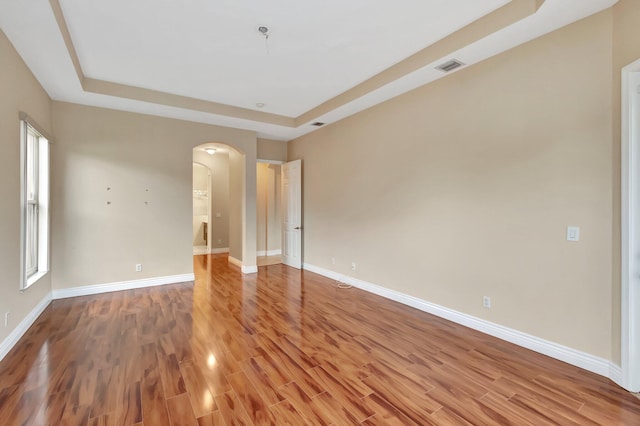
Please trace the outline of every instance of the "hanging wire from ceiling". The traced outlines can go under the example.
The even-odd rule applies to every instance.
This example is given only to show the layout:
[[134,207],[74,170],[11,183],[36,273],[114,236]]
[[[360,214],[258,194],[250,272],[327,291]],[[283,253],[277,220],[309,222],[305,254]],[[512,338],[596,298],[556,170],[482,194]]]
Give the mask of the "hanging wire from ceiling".
[[268,27],[264,26],[260,26],[259,28],[258,26],[258,32],[262,34],[265,38],[265,47],[267,55],[269,55],[269,48],[268,43],[269,35],[269,31]]

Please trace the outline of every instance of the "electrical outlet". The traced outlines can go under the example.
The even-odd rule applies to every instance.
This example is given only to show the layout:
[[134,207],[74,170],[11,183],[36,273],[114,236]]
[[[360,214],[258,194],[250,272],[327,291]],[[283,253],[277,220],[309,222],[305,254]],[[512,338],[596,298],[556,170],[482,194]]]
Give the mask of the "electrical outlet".
[[356,269],[356,263],[354,262],[352,262],[351,266],[351,270],[355,271]]
[[483,296],[483,307],[487,308],[491,308],[491,298],[488,296]]
[[580,228],[576,226],[569,226],[567,229],[567,241],[577,242],[580,238]]
[[137,272],[141,272],[142,270],[142,264],[136,264],[135,267],[135,271]]
[[331,260],[332,265],[335,265],[336,264],[336,260],[335,257],[332,257]]
[[10,312],[6,312],[5,315],[5,327],[8,327],[10,318]]

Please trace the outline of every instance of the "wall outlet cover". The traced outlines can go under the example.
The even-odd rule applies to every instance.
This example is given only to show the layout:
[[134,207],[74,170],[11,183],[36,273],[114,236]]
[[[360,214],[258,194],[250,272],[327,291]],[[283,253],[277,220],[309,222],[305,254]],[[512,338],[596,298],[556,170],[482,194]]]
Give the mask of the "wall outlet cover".
[[579,241],[580,237],[580,228],[576,226],[569,226],[567,229],[567,241],[571,241],[575,242]]
[[483,307],[487,308],[491,308],[491,298],[488,296],[484,296],[483,299]]

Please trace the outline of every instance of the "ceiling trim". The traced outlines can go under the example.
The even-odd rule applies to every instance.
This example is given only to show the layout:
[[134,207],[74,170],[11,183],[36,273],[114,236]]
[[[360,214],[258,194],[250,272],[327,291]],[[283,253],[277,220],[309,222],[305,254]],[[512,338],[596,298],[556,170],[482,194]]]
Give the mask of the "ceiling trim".
[[432,63],[437,60],[446,56],[485,37],[511,25],[537,12],[545,0],[512,0],[512,1],[418,52],[337,96],[327,101],[296,118],[296,127],[307,123],[318,117],[346,104]]
[[514,0],[488,14],[361,83],[304,113],[297,117],[291,117],[270,113],[149,89],[96,79],[89,78],[85,76],[80,62],[60,4],[60,0],[49,0],[53,14],[83,91],[190,110],[237,118],[254,122],[276,125],[291,128],[298,128],[311,122],[322,116],[416,71],[469,45],[536,13],[546,0]]
[[66,47],[69,55],[72,62],[80,83],[83,86],[85,78],[78,56],[65,20],[63,14],[60,4],[58,0],[50,0],[50,5]]
[[95,93],[147,102],[226,116],[234,117],[248,120],[288,127],[295,128],[295,122],[294,118],[275,114],[262,112],[220,103],[178,95],[168,93],[154,90],[89,78],[84,77],[84,83],[82,86],[85,91]]
[[83,90],[88,92],[130,99],[192,110],[233,117],[270,124],[288,127],[295,127],[295,120],[291,117],[258,111],[174,94],[101,80],[89,78],[85,76],[65,19],[59,0],[49,0],[55,19]]

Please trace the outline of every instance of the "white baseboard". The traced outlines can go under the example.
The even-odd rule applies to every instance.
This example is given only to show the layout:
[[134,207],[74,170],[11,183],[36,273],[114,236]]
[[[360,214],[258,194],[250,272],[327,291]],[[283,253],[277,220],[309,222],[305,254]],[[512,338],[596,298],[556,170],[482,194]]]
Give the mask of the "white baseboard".
[[50,291],[19,324],[13,330],[0,344],[0,361],[4,358],[20,339],[47,307],[52,299],[52,295]]
[[209,254],[216,254],[227,253],[229,252],[229,248],[227,247],[225,248],[212,248],[209,250]]
[[609,378],[617,384],[621,384],[622,380],[621,367],[611,361],[568,347],[513,329],[441,306],[415,297],[326,269],[305,263],[302,267],[307,270],[398,302],[417,309],[465,326],[570,364]]
[[241,268],[241,271],[245,274],[257,273],[258,272],[258,268],[257,265],[248,266],[244,266],[244,264]]
[[194,246],[193,249],[193,255],[204,255],[209,253],[209,249],[207,247],[203,246]]
[[48,293],[0,344],[0,361],[4,358],[47,307],[52,300],[117,291],[170,284],[191,281],[195,281],[194,273],[161,277],[105,284],[88,286],[54,290]]
[[53,289],[53,300],[80,296],[91,295],[110,292],[133,289],[178,283],[192,281],[196,278],[193,273],[160,277],[112,283],[77,287],[64,289]]
[[241,268],[242,268],[242,262],[234,257],[230,255],[228,257],[228,262]]
[[229,248],[215,248],[197,247],[193,247],[193,255],[201,255],[214,254],[227,253],[229,252]]
[[609,374],[604,376],[608,377],[614,382],[620,386],[624,388],[623,384],[623,377],[622,370],[621,366],[619,366],[612,362],[610,362]]
[[275,250],[270,250],[266,251],[262,250],[256,252],[256,255],[259,256],[272,256],[281,255],[282,253],[281,249],[277,249]]
[[239,267],[240,267],[242,273],[244,274],[257,273],[258,271],[257,265],[243,265],[243,263],[239,260],[229,255],[228,259],[229,263],[230,263]]

